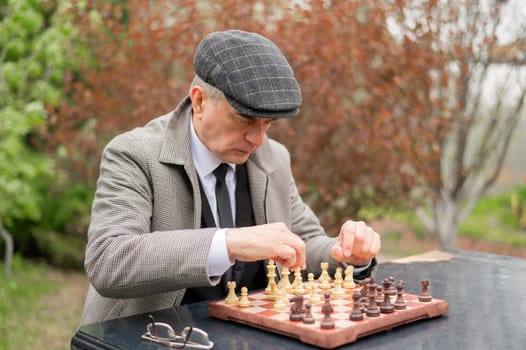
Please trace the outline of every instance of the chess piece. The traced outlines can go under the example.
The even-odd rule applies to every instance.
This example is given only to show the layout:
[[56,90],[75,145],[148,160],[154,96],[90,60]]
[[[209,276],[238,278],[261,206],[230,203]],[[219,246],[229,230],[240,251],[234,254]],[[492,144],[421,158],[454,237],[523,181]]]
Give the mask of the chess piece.
[[330,284],[331,280],[330,276],[328,272],[328,268],[329,264],[326,262],[322,262],[320,265],[322,270],[321,274],[318,280],[320,283],[319,287],[322,289],[330,289],[331,285]]
[[332,292],[332,296],[336,298],[341,298],[345,296],[345,289],[342,288],[343,280],[341,269],[342,268],[338,267],[335,274],[334,284],[334,288]]
[[343,288],[348,289],[354,289],[356,286],[353,275],[354,267],[351,265],[347,265],[347,266],[344,272],[345,276],[343,284]]
[[321,300],[320,301],[320,297],[317,293],[317,288],[315,284],[313,283],[310,287],[310,292],[311,292],[309,300],[309,303],[312,305],[318,304]]
[[247,287],[242,287],[241,290],[241,297],[238,305],[241,307],[247,307],[251,306],[250,299],[249,301],[248,295],[248,291]]
[[285,289],[277,289],[276,291],[276,295],[277,297],[273,307],[274,309],[279,311],[287,309],[288,305],[288,301]]
[[312,284],[313,286],[314,284],[314,274],[312,273],[308,273],[307,278],[309,290]]
[[376,288],[376,301],[377,305],[381,305],[382,302],[383,304],[384,298],[384,292],[383,287],[378,285]]
[[384,290],[384,299],[380,306],[380,309],[381,313],[393,313],[395,309],[394,308],[393,304],[391,302],[390,295],[386,294]]
[[302,276],[300,268],[297,268],[294,274],[295,278],[292,285],[292,292],[295,294],[304,294],[305,292],[305,290],[303,286]]
[[299,321],[303,320],[304,314],[305,311],[303,307],[303,303],[304,299],[302,294],[298,294],[289,299],[289,301],[292,302],[290,309],[290,314],[289,319],[292,321]]
[[361,288],[360,291],[361,298],[360,299],[361,308],[362,312],[365,312],[367,307],[369,303],[369,300],[367,296],[367,284],[369,283],[370,279],[371,278],[367,278],[363,280],[360,283]]
[[360,292],[362,296],[362,297],[367,295],[367,285],[369,282],[371,278],[366,278],[360,282],[360,286],[361,286]]
[[284,267],[283,267],[281,271],[281,278],[277,285],[278,288],[280,289],[284,289],[289,292],[292,291],[292,284],[290,283],[289,274],[290,276],[290,271],[288,268]]
[[394,277],[390,276],[390,277],[383,280],[383,288],[384,294],[387,294],[390,298],[390,302],[393,303],[396,295],[396,290],[394,286]]
[[353,307],[352,311],[350,315],[350,320],[355,321],[359,321],[364,319],[363,313],[361,308],[360,297],[361,299],[361,294],[357,291],[355,291],[352,296],[353,302]]
[[276,283],[275,279],[276,275],[276,266],[273,260],[269,259],[267,266],[267,268],[268,274],[267,272],[268,283],[267,287],[265,289],[266,294],[268,295],[267,299],[273,300],[275,299],[276,287]]
[[315,323],[315,320],[312,314],[311,309],[311,305],[310,303],[306,303],[305,306],[305,313],[303,319],[303,323],[307,324],[311,324]]
[[403,298],[404,285],[402,280],[400,280],[397,285],[396,287],[397,293],[397,298],[395,302],[394,307],[397,310],[402,310],[407,308],[407,306]]
[[333,308],[330,302],[331,293],[327,291],[324,295],[325,300],[324,304],[321,309],[322,313],[324,314],[324,318],[322,320],[319,326],[323,329],[331,329],[335,328],[335,323],[331,316],[332,311],[333,313]]
[[370,281],[367,286],[368,290],[368,294],[367,295],[369,302],[369,303],[366,310],[366,315],[369,317],[376,317],[380,316],[380,311],[377,306],[376,299],[376,289],[377,285],[374,280],[375,279],[371,278]]
[[420,281],[421,287],[421,292],[418,297],[418,300],[421,302],[430,302],[432,301],[432,297],[430,293],[429,292],[429,287],[430,283],[429,280],[422,280]]
[[391,296],[396,295],[396,293],[395,280],[393,276],[389,276],[388,280],[389,282],[389,289],[388,287],[389,293],[387,293]]
[[225,303],[228,305],[238,305],[239,301],[237,296],[235,292],[236,284],[236,282],[234,281],[228,281],[227,283],[228,291],[227,298],[226,296]]

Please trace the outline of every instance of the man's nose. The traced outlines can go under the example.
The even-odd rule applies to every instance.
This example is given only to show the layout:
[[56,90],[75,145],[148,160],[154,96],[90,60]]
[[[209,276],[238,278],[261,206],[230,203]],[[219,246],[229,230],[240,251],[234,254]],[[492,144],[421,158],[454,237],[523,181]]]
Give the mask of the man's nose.
[[246,140],[256,147],[260,147],[263,142],[265,134],[267,130],[267,127],[263,124],[257,124],[252,126],[246,134]]

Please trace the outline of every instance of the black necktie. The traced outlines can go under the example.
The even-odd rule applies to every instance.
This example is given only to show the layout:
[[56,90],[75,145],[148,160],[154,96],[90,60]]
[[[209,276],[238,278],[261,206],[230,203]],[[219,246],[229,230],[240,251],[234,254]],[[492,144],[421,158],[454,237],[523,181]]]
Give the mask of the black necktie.
[[229,228],[234,227],[233,222],[232,213],[228,190],[225,178],[228,169],[228,165],[222,162],[213,172],[216,178],[215,195],[216,193],[217,210],[219,218],[219,226],[222,228]]

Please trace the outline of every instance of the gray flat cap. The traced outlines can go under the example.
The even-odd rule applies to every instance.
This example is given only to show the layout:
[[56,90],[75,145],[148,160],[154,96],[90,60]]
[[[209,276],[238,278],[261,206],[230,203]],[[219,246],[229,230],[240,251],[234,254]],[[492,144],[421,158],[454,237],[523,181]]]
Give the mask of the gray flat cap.
[[233,108],[243,115],[265,118],[286,118],[298,115],[301,102],[301,89],[287,60],[276,45],[269,40],[258,34],[236,30],[226,30],[228,31],[215,32],[206,36],[197,47],[194,59],[194,68],[197,75],[206,82],[222,91]]

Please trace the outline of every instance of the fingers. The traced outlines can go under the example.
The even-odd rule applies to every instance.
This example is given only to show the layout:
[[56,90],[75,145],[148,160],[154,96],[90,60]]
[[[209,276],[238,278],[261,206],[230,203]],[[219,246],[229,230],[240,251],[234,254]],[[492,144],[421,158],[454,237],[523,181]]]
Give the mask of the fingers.
[[345,222],[340,231],[338,242],[332,247],[331,253],[334,258],[339,261],[360,265],[365,264],[375,256],[378,254],[381,246],[380,235],[362,221],[358,222],[353,221],[349,221]]
[[339,236],[340,244],[341,248],[341,252],[344,258],[348,258],[352,255],[355,239],[362,240],[363,236],[357,237],[357,235],[352,233],[356,232],[357,227],[356,222],[352,221],[347,221],[341,228]]
[[306,267],[305,244],[303,240],[293,233],[282,223],[275,223],[271,224],[234,229],[229,229],[226,234],[227,246],[229,256],[234,259],[242,261],[251,261],[271,259],[290,269],[294,269],[298,268],[305,269]]
[[289,246],[285,245],[281,245],[278,250],[277,255],[271,258],[278,263],[287,268],[294,271],[298,267],[302,268],[297,265],[301,263],[298,258],[296,251]]
[[278,262],[283,266],[293,270],[299,267],[302,270],[306,268],[305,243],[296,235],[291,232],[287,229],[287,234],[281,239],[284,239],[284,242],[278,245],[276,249],[276,255],[273,259]]

